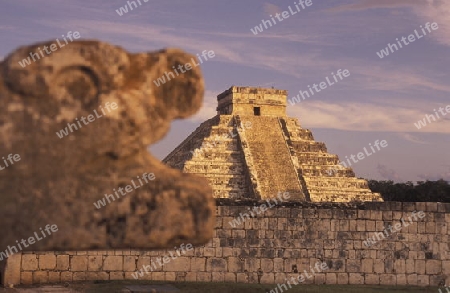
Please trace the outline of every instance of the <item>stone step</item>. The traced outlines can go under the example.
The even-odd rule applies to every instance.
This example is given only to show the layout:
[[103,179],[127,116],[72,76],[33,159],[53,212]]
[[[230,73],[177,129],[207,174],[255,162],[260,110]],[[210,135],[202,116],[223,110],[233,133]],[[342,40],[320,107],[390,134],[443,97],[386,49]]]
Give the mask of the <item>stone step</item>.
[[317,177],[321,179],[322,181],[322,177],[339,178],[346,178],[353,177],[355,176],[354,172],[350,169],[346,169],[340,170],[324,167],[325,168],[307,168],[303,167],[306,165],[303,165],[301,170],[301,174],[306,177]]
[[297,172],[293,165],[290,152],[287,146],[277,117],[258,117],[250,118],[246,118],[252,122],[252,127],[251,131],[245,131],[245,137],[251,154],[256,177],[263,199],[271,197],[270,195],[275,194],[281,191],[287,191],[291,193],[291,199],[306,199],[299,182]]

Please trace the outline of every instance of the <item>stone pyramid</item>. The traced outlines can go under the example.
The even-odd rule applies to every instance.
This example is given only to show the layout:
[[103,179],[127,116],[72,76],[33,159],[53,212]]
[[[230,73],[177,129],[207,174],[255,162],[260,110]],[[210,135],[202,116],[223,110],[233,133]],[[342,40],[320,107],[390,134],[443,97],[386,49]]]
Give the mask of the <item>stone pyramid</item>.
[[213,189],[215,198],[247,199],[267,199],[277,197],[278,192],[289,192],[291,200],[319,202],[382,201],[380,194],[371,192],[366,180],[356,178],[352,169],[340,165],[338,156],[328,153],[324,143],[315,141],[311,132],[301,127],[297,119],[286,116],[286,90],[234,86],[217,96],[218,102],[217,115],[203,123],[166,157],[163,162],[172,167],[207,178]]

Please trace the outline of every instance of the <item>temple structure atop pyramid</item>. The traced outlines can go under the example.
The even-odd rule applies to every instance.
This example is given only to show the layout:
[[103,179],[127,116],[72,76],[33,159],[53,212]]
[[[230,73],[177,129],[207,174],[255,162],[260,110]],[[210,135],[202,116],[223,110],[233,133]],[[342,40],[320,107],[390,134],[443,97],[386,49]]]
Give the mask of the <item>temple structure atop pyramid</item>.
[[172,167],[207,178],[211,185],[216,198],[247,199],[264,199],[275,198],[279,192],[289,192],[291,200],[319,202],[382,201],[380,194],[371,192],[366,180],[356,178],[351,168],[347,168],[339,164],[339,156],[328,153],[324,143],[315,141],[311,132],[301,127],[299,121],[286,115],[286,104],[287,94],[286,90],[234,86],[217,96],[218,103],[216,116],[204,122],[162,161]]

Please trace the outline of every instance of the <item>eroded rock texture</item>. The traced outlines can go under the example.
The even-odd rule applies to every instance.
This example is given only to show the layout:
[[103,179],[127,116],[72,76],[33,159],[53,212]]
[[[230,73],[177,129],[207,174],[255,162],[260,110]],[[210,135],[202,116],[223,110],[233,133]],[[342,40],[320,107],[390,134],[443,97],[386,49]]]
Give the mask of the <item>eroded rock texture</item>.
[[[148,146],[164,137],[173,119],[189,117],[201,107],[204,89],[200,69],[192,63],[193,56],[176,49],[170,49],[149,53],[131,54],[118,47],[95,41],[74,42],[23,68],[19,62],[45,46],[50,46],[51,42],[19,48],[0,63],[0,189],[0,224],[2,228],[0,239],[0,252],[14,245],[20,250],[17,241],[38,238],[34,244],[21,245],[23,250],[72,250],[122,248],[144,249],[171,248],[182,243],[203,244],[212,237],[214,221],[214,203],[211,190],[206,180],[191,174],[183,174],[164,165],[147,151]],[[193,68],[158,87],[153,81],[179,65],[190,63]],[[41,230],[47,225],[57,225],[58,231],[49,235]],[[103,199],[106,206],[98,208],[93,204]],[[15,154],[20,155],[20,160],[14,161]],[[144,180],[143,173],[154,174],[149,176]],[[111,194],[109,203],[104,194]],[[65,128],[68,135],[61,133]]]

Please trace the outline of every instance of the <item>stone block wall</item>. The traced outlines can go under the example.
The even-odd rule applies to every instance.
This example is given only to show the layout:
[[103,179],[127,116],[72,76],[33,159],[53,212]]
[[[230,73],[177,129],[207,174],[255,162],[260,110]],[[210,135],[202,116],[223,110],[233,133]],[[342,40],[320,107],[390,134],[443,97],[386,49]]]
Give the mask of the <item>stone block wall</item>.
[[[217,220],[213,239],[206,245],[189,251],[139,278],[145,280],[237,282],[258,283],[258,270],[262,271],[261,283],[284,283],[286,278],[297,275],[305,270],[309,272],[317,261],[327,262],[329,269],[308,279],[306,283],[327,284],[416,285],[421,286],[450,284],[449,232],[450,216],[450,204],[436,203],[418,203],[374,202],[358,204],[331,204],[283,203],[258,214],[253,212],[256,217],[252,219],[248,207],[261,206],[264,202],[246,201],[235,207],[231,201],[221,200],[216,210]],[[156,262],[157,258],[166,255],[170,251],[151,251],[117,250],[112,251],[54,252],[24,253],[14,255],[8,259],[3,284],[55,283],[88,280],[111,280],[134,279],[133,273],[145,266]],[[363,243],[366,239],[384,230],[387,226],[401,223],[402,217],[405,222],[398,231],[368,247]],[[425,218],[409,221],[412,211],[423,211]],[[229,223],[239,218],[242,224],[233,226]]]

